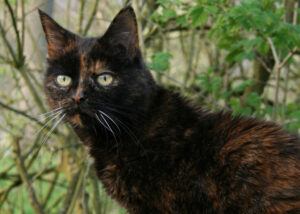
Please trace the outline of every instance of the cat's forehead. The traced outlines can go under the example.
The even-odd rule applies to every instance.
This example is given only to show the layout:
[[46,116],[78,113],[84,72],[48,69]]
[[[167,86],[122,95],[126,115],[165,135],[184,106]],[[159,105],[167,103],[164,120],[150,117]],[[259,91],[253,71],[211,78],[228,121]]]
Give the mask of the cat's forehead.
[[84,39],[80,39],[77,43],[77,49],[79,58],[80,66],[80,71],[87,73],[99,74],[100,73],[105,69],[106,65],[106,60],[105,60],[101,57],[101,53],[98,51],[102,49],[96,39],[90,38],[82,38]]
[[76,45],[78,49],[79,52],[87,54],[88,53],[89,53],[99,45],[99,43],[97,39],[95,38],[81,38],[83,37],[76,39]]
[[106,67],[106,63],[105,60],[98,58],[92,58],[86,53],[79,53],[80,69],[81,72],[84,72],[88,74],[99,74],[105,71]]

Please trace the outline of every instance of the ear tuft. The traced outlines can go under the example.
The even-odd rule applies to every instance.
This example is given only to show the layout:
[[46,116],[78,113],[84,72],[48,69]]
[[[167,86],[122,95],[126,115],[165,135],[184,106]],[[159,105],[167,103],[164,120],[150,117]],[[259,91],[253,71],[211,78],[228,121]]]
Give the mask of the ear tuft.
[[139,48],[138,30],[135,12],[131,6],[126,6],[128,7],[123,8],[115,17],[108,28],[108,29],[102,38],[105,42],[109,42],[107,43],[112,47],[121,47],[126,50],[127,55],[131,58],[133,58],[136,54]]
[[39,14],[41,22],[46,38],[48,49],[48,57],[51,58],[56,58],[62,55],[66,52],[73,48],[75,46],[76,36],[76,35],[70,32],[62,27],[49,16],[44,12],[42,10],[38,9]]

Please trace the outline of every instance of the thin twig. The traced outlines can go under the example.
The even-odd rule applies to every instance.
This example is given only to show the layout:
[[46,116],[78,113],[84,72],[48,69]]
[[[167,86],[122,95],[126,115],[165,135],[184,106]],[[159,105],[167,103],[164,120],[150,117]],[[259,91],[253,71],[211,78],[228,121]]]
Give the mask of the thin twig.
[[41,214],[43,214],[44,213],[43,208],[39,202],[36,195],[35,191],[32,185],[29,177],[27,173],[25,165],[22,157],[21,150],[19,142],[19,138],[15,138],[12,140],[12,144],[14,151],[15,155],[15,159],[16,167],[19,173],[22,180],[27,187],[29,195],[30,202],[32,206],[36,213]]
[[90,177],[93,188],[93,198],[92,203],[93,201],[94,210],[95,210],[97,214],[100,214],[101,212],[102,203],[101,203],[99,191],[99,184],[97,176],[95,170],[90,170]]
[[8,0],[5,0],[5,3],[8,9],[11,19],[13,26],[14,31],[15,31],[17,43],[18,57],[18,64],[22,64],[23,58],[24,58],[23,55],[23,51],[22,47],[21,40],[20,36],[19,31],[16,20],[17,18],[15,16],[12,8],[11,5]]
[[85,27],[83,31],[83,35],[86,35],[90,28],[94,20],[94,18],[97,12],[99,3],[99,0],[95,0],[95,5],[93,6],[93,10],[89,18]]
[[2,39],[4,42],[5,46],[8,50],[12,58],[13,62],[15,65],[18,64],[18,61],[14,50],[11,45],[6,36],[6,31],[5,31],[3,26],[0,21],[0,34],[2,38]]
[[267,65],[263,59],[257,54],[256,56],[258,57],[256,57],[261,64],[264,68],[265,69],[270,73],[272,73],[272,71]]
[[280,68],[284,67],[291,57],[293,57],[293,56],[298,50],[298,48],[294,48],[293,50],[288,53],[288,54],[282,61],[278,66],[279,69],[282,69]]
[[274,58],[275,62],[277,65],[277,67],[280,63],[279,57],[274,44],[272,39],[269,37],[267,37],[267,40],[269,44]]
[[80,5],[79,20],[79,24],[78,22],[79,27],[78,32],[81,33],[82,33],[82,27],[84,12],[85,5],[86,1],[84,0],[80,0]]
[[80,192],[81,187],[83,180],[83,178],[85,174],[86,166],[81,166],[79,171],[74,175],[72,180],[68,189],[69,189],[65,198],[65,202],[64,202],[62,211],[59,213],[66,214],[71,214],[73,211],[74,207],[76,203],[75,203],[77,199]]
[[56,186],[57,181],[59,177],[59,171],[56,171],[54,176],[53,181],[50,186],[47,193],[43,203],[43,207],[46,207],[50,200],[50,198],[52,195]]
[[45,124],[41,122],[37,119],[32,116],[31,116],[27,114],[23,111],[16,109],[6,104],[1,101],[0,102],[0,106],[19,115],[20,115],[35,122],[36,123],[41,126],[44,126]]

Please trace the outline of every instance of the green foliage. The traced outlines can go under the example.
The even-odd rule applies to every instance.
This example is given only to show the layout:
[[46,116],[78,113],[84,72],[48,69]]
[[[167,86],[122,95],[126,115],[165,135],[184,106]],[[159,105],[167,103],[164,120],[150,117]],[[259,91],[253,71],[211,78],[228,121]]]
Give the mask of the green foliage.
[[152,19],[158,23],[161,24],[165,23],[171,19],[175,17],[176,17],[176,13],[175,10],[173,10],[169,8],[163,8],[161,11],[161,12],[154,13],[152,16]]
[[[274,40],[274,42],[280,53],[285,54],[295,47],[299,47],[300,43],[300,36],[299,38],[300,29],[299,25],[295,25],[283,21],[285,13],[282,1],[268,0],[259,1],[255,0],[244,0],[239,4],[233,7],[228,7],[227,1],[221,0],[205,1],[207,0],[200,0],[195,4],[189,7],[184,7],[177,1],[168,0],[158,1],[161,10],[157,10],[153,15],[153,20],[160,24],[164,24],[170,20],[176,20],[177,24],[184,26],[188,26],[192,28],[205,26],[209,19],[214,20],[210,34],[213,39],[217,39],[219,48],[226,49],[229,53],[227,59],[231,62],[238,62],[246,59],[251,60],[255,57],[256,53],[265,54],[269,51],[269,46],[266,41],[268,37]],[[178,9],[181,13],[176,12]]]
[[151,69],[156,72],[163,72],[169,69],[170,65],[170,60],[172,56],[170,53],[164,52],[158,52],[154,54],[151,59],[152,59],[151,63],[149,65],[150,69]]
[[[293,50],[300,47],[300,25],[285,21],[287,10],[283,1],[275,0],[243,0],[238,3],[234,4],[226,0],[199,0],[192,3],[183,3],[178,1],[166,0],[158,1],[159,7],[154,13],[154,21],[163,28],[171,23],[175,23],[180,27],[191,29],[200,29],[209,28],[206,35],[207,39],[217,46],[218,50],[224,50],[224,55],[225,63],[233,65],[247,61],[263,60],[264,57],[273,57],[270,45],[274,45],[278,57],[282,60]],[[268,99],[274,99],[265,97],[255,91],[256,84],[258,83],[251,79],[249,75],[241,80],[231,82],[225,90],[223,73],[216,72],[211,68],[206,71],[197,71],[196,79],[190,87],[199,87],[203,97],[199,100],[209,106],[215,108],[211,101],[215,100],[218,105],[225,105],[231,108],[235,114],[249,115],[253,115],[264,118],[273,118],[275,112],[282,108],[286,110],[275,113],[289,121],[286,127],[290,130],[300,130],[299,119],[299,103],[295,104],[296,108],[291,108],[292,104],[283,105],[278,103],[275,108],[273,101],[269,102]],[[152,69],[159,72],[169,69],[168,62],[164,65],[166,55],[161,55],[160,52],[152,56]],[[273,71],[273,66],[268,69]],[[271,40],[274,44],[269,44]],[[289,60],[288,64],[293,61]]]
[[233,93],[241,93],[245,91],[245,89],[253,84],[253,81],[251,80],[246,80],[240,83],[236,86],[233,87],[232,90]]
[[300,111],[299,104],[295,103],[289,103],[288,105],[283,107],[284,111],[285,109],[284,115],[285,113],[286,121],[288,121],[284,124],[287,129],[295,132],[295,131],[299,130],[300,124]]
[[188,12],[187,15],[190,20],[191,25],[192,27],[196,27],[201,26],[207,23],[208,17],[209,19],[210,14],[214,14],[218,13],[218,9],[219,10],[215,3],[212,4],[212,2],[208,3],[209,2],[205,2],[197,5],[196,6],[191,8]]
[[211,32],[212,37],[217,39],[219,47],[225,49],[229,52],[227,59],[230,61],[241,61],[245,59],[252,60],[257,53],[264,55],[269,51],[269,46],[267,43],[267,38],[271,38],[273,40],[278,52],[286,55],[291,49],[300,45],[299,29],[299,25],[293,25],[283,21],[285,13],[280,2],[273,4],[277,1],[269,1],[243,0],[240,5],[230,8],[226,11],[222,11],[218,14],[214,14],[216,21]]
[[176,7],[180,5],[180,0],[158,0],[157,2],[160,6],[159,10],[155,11],[152,15],[152,19],[156,22],[160,24],[163,24],[172,19],[176,17],[177,15],[176,11]]
[[200,74],[197,78],[197,82],[204,92],[212,95],[214,99],[216,99],[220,98],[221,93],[222,89],[222,79],[220,76],[216,75],[214,75],[212,69],[209,69],[208,72]]

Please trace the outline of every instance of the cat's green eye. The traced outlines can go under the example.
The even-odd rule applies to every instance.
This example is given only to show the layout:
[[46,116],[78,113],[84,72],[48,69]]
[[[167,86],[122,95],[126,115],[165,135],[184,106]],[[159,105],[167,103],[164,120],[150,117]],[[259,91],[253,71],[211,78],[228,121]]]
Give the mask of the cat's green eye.
[[65,75],[58,75],[56,79],[56,83],[57,82],[59,86],[66,87],[70,85],[72,81],[72,80],[69,76]]
[[111,74],[103,73],[105,74],[100,74],[102,75],[98,76],[97,80],[100,85],[103,86],[108,86],[112,84],[114,79],[112,75]]

